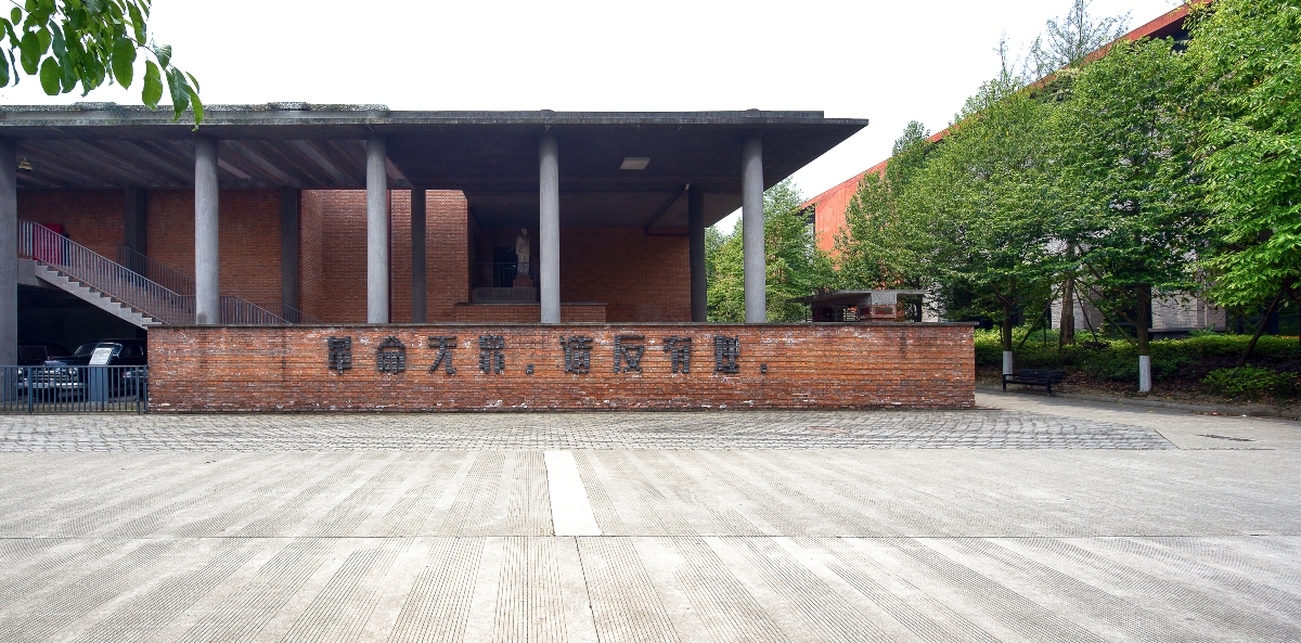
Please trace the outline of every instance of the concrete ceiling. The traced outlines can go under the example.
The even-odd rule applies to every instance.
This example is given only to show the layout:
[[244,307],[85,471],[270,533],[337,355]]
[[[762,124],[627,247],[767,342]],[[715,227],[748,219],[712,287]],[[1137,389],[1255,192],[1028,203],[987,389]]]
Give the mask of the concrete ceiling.
[[[560,153],[561,225],[675,228],[686,227],[686,185],[700,185],[706,192],[706,220],[711,224],[740,206],[740,160],[742,141],[757,134],[763,140],[765,188],[777,183],[868,124],[864,119],[825,119],[820,112],[582,113],[568,112],[392,112],[380,105],[324,106],[289,103],[248,106],[210,106],[202,127],[172,121],[167,113],[103,103],[84,103],[72,106],[0,107],[0,135],[17,139],[19,156],[32,164],[33,172],[18,172],[19,189],[189,188],[193,186],[194,138],[200,134],[219,138],[220,180],[223,188],[299,187],[306,189],[360,189],[365,187],[365,139],[380,134],[388,140],[389,186],[463,190],[481,226],[514,227],[536,223],[538,208],[538,139],[548,130],[557,137]],[[650,158],[645,170],[620,170],[624,157]]]

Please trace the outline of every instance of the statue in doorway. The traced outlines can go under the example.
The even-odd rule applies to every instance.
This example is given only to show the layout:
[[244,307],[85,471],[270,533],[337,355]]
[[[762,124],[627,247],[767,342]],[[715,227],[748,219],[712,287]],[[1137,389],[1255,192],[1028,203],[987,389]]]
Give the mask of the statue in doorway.
[[530,242],[527,228],[521,228],[520,232],[516,240],[515,247],[517,262],[517,275],[529,275],[530,251]]

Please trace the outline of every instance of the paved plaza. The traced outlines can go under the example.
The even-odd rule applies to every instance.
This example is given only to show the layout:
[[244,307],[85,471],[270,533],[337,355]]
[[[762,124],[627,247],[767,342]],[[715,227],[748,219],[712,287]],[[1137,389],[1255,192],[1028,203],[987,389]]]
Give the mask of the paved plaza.
[[1301,640],[1301,423],[1057,399],[1021,392],[980,394],[976,411],[598,413],[190,416],[148,415],[0,416],[0,642],[28,641],[1294,641]]

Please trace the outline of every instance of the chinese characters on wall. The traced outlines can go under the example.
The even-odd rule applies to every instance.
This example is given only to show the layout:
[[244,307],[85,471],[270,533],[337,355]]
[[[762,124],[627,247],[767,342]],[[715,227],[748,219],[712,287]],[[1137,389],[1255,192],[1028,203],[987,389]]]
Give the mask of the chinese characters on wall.
[[[647,341],[644,335],[621,334],[614,337],[611,359],[612,372],[641,374],[647,371],[680,374],[691,373],[694,342],[692,337],[668,336],[661,338],[663,356],[644,364],[647,357]],[[591,372],[595,347],[594,337],[582,335],[559,336],[555,365],[565,373],[583,375]],[[477,338],[479,370],[484,374],[501,374],[506,371],[509,348],[504,335],[482,335]],[[374,349],[375,368],[379,373],[398,374],[408,369],[407,347],[396,337],[388,335]],[[741,373],[741,354],[740,337],[716,335],[712,337],[714,373],[732,375]],[[456,336],[428,336],[426,346],[434,352],[433,360],[426,370],[431,373],[441,371],[448,376],[457,375],[456,363],[458,346]],[[352,369],[354,344],[351,336],[339,337],[330,336],[326,339],[327,368],[340,375]],[[535,364],[526,364],[523,370],[528,376],[535,373]],[[759,370],[765,375],[768,371],[767,364],[761,364]]]

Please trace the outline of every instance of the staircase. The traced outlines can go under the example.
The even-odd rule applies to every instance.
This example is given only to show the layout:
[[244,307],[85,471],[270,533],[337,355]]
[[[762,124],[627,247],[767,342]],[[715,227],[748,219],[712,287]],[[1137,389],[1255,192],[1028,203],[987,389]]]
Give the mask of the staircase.
[[62,273],[57,269],[37,262],[34,268],[34,274],[37,279],[71,294],[129,323],[142,328],[159,324],[158,320],[108,295]]
[[[139,327],[161,324],[195,324],[195,298],[193,281],[176,272],[163,279],[165,285],[94,252],[39,224],[24,220],[19,220],[18,257],[33,260],[35,277]],[[220,324],[287,325],[286,319],[238,297],[223,295],[220,299]],[[162,268],[133,257],[128,261],[153,276],[163,274]]]

